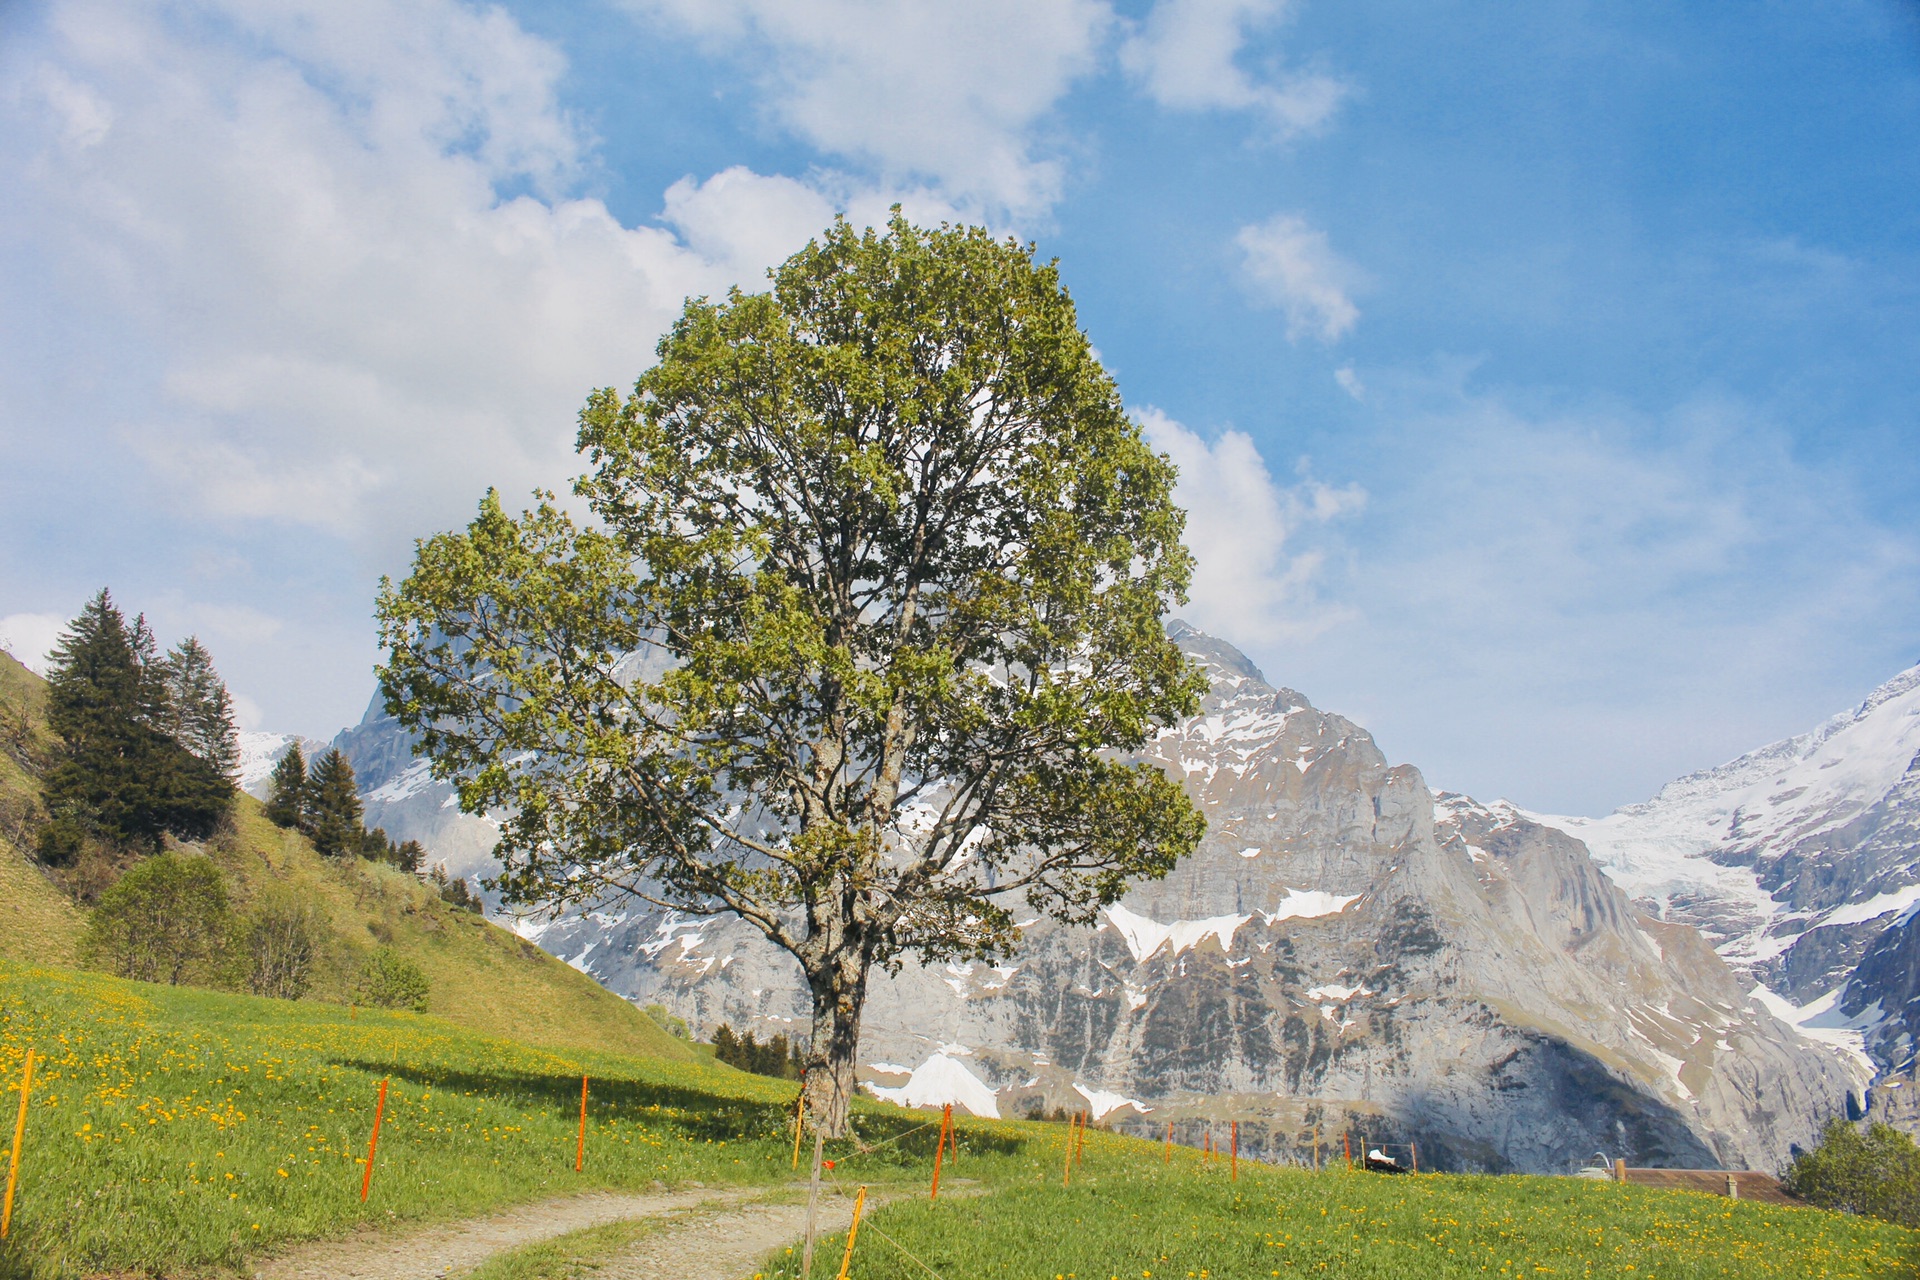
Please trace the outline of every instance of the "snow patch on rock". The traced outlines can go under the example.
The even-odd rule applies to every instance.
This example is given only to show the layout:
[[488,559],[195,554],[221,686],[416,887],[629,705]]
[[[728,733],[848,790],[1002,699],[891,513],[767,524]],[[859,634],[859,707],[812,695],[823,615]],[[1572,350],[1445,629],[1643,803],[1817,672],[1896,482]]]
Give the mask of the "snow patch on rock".
[[[944,1052],[937,1052],[911,1071],[905,1084],[892,1088],[869,1083],[865,1085],[874,1096],[904,1107],[938,1107],[950,1104],[963,1107],[976,1117],[1000,1119],[996,1093],[970,1071],[964,1063]],[[874,1063],[871,1069],[898,1074],[904,1069],[891,1064]]]

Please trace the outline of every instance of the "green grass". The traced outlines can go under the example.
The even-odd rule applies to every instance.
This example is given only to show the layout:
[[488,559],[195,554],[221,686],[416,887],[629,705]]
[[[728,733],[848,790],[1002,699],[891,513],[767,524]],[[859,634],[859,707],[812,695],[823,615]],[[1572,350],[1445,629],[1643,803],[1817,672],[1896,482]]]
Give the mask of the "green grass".
[[[858,1280],[926,1280],[929,1270],[946,1280],[1229,1280],[1326,1275],[1417,1280],[1453,1276],[1708,1277],[1902,1277],[1915,1275],[1920,1232],[1812,1209],[1765,1206],[1701,1194],[1657,1191],[1563,1178],[1432,1175],[1397,1177],[1242,1166],[1238,1183],[1184,1151],[1167,1170],[1149,1145],[1095,1134],[1073,1185],[1062,1187],[1057,1167],[1009,1182],[989,1196],[905,1200],[880,1210],[859,1234],[851,1275]],[[825,1241],[815,1259],[815,1276],[836,1274],[845,1235]],[[780,1256],[769,1262],[766,1280],[786,1280],[798,1265]]]
[[[476,1033],[427,1016],[268,1000],[0,962],[0,1080],[15,1089],[28,1045],[39,1054],[13,1236],[0,1247],[0,1275],[47,1277],[236,1266],[257,1250],[372,1223],[455,1217],[568,1192],[698,1182],[714,1187],[788,1179],[794,1085],[693,1062],[543,1049]],[[923,1130],[861,1159],[893,1177],[930,1159],[933,1133]],[[360,1204],[361,1176],[379,1080],[391,1079],[371,1198]],[[573,1171],[581,1073],[591,1074],[587,1169]],[[871,1141],[915,1127],[920,1120],[867,1108],[859,1125]]]
[[[0,961],[0,1079],[13,1086],[29,1043],[40,1053],[12,1239],[0,1246],[0,1278],[241,1271],[258,1251],[363,1225],[454,1218],[570,1192],[684,1185],[772,1187],[790,1181],[792,1085],[697,1062],[546,1049],[483,1035],[429,1016],[361,1011],[143,984]],[[865,1184],[911,1192],[873,1216],[859,1238],[853,1274],[863,1280],[925,1277],[909,1252],[946,1280],[1197,1280],[1327,1274],[1369,1277],[1528,1275],[1719,1277],[1912,1275],[1918,1233],[1859,1218],[1568,1179],[1314,1174],[1244,1164],[1238,1184],[1183,1150],[1163,1169],[1158,1145],[1095,1132],[1071,1187],[1059,1186],[1065,1126],[967,1120],[939,1202],[921,1199],[937,1129],[931,1117],[861,1102],[855,1123],[862,1140],[829,1145],[835,1195]],[[615,1251],[643,1245],[647,1226],[618,1224],[520,1250],[478,1273],[490,1280],[572,1280]],[[378,1081],[392,1081],[370,1201],[358,1199]],[[572,1170],[581,1073],[592,1075],[587,1169]],[[833,1275],[843,1241],[821,1243],[815,1277]],[[785,1276],[792,1263],[783,1252],[769,1261],[768,1280]]]
[[611,1256],[629,1250],[660,1230],[674,1224],[678,1215],[657,1218],[615,1222],[584,1229],[500,1254],[462,1276],[462,1280],[585,1280]]
[[[348,1004],[362,963],[378,947],[389,946],[422,968],[429,981],[429,1013],[481,1032],[496,1031],[506,1017],[517,1040],[563,1050],[584,1049],[662,1058],[691,1058],[692,1053],[631,1004],[512,932],[442,902],[434,889],[409,874],[357,858],[323,858],[305,837],[271,824],[258,800],[243,794],[235,797],[229,827],[188,851],[205,853],[220,867],[236,909],[243,912],[269,887],[291,892],[317,907],[327,921],[329,934],[314,975],[313,997]],[[8,656],[0,653],[0,923],[0,958],[43,965],[78,965],[89,913],[68,894],[79,891],[68,871],[66,888],[28,856],[40,803],[39,773],[52,761],[55,742],[45,723],[46,684]]]

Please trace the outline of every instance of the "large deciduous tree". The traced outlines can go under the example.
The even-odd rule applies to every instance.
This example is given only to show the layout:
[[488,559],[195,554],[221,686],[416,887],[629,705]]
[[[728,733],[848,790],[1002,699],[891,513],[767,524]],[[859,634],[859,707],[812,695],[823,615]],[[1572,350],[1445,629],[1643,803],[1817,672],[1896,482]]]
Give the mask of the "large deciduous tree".
[[574,486],[597,519],[580,524],[549,494],[516,519],[489,493],[468,529],[422,542],[410,577],[380,594],[386,700],[469,812],[502,814],[500,887],[516,902],[585,902],[627,893],[686,913],[737,913],[796,958],[813,997],[807,1108],[830,1137],[844,1132],[866,983],[876,964],[1004,955],[1018,943],[1011,902],[1084,923],[1138,878],[1162,876],[1198,843],[1205,824],[1178,784],[1123,755],[1196,706],[1201,682],[1161,626],[1191,573],[1171,464],[1149,448],[1093,353],[1053,267],[977,228],[916,229],[897,214],[884,234],[839,223],[773,273],[771,292],[689,301],[630,397],[601,389],[581,412],[579,444],[591,468]]

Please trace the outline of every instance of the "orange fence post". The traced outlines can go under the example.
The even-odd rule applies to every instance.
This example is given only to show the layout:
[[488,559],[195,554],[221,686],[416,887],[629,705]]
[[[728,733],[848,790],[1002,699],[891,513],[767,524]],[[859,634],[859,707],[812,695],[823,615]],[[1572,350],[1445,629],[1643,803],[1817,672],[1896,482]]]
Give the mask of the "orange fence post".
[[805,1095],[805,1072],[803,1068],[800,1080],[800,1086],[796,1101],[796,1111],[794,1125],[794,1142],[792,1158],[792,1171],[797,1172],[803,1126]]
[[1231,1122],[1231,1181],[1237,1181],[1237,1120]]
[[1066,1141],[1064,1166],[1063,1171],[1063,1186],[1070,1185],[1070,1179],[1073,1162],[1075,1130],[1078,1120],[1077,1112],[1069,1116],[1069,1130]]
[[366,1202],[368,1198],[379,1134],[383,1117],[389,1082],[383,1078],[380,1087],[364,1176],[361,1197],[362,1204]]
[[862,1212],[866,1190],[866,1186],[861,1186],[858,1191],[847,1243],[838,1280],[848,1280],[850,1264]]
[[588,1077],[583,1074],[582,1081],[576,1161],[576,1172],[583,1171],[588,1099]]
[[1410,1143],[1411,1171],[1417,1174],[1418,1170],[1417,1149],[1417,1143]]
[[951,1119],[951,1103],[945,1105],[933,1172],[930,1199],[937,1199],[941,1171],[942,1157],[946,1145]]
[[20,1099],[13,1139],[3,1209],[0,1209],[0,1239],[6,1238],[9,1232],[20,1161],[28,1112],[28,1105],[35,1051],[29,1048],[26,1053],[20,1090]]
[[1168,1121],[1166,1126],[1165,1147],[1163,1158],[1163,1165],[1170,1165],[1173,1125],[1172,1121]]

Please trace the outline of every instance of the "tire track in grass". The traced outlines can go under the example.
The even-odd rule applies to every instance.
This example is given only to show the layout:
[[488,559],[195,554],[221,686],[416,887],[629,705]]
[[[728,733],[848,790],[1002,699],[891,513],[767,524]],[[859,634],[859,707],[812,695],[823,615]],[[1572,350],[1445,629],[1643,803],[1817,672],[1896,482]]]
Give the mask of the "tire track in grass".
[[639,1195],[593,1193],[529,1204],[475,1218],[389,1232],[368,1232],[303,1246],[278,1256],[264,1259],[253,1268],[257,1280],[435,1280],[471,1270],[496,1255],[614,1222],[668,1217],[713,1206],[727,1206],[765,1194],[767,1189],[723,1190],[693,1188],[682,1191]]

